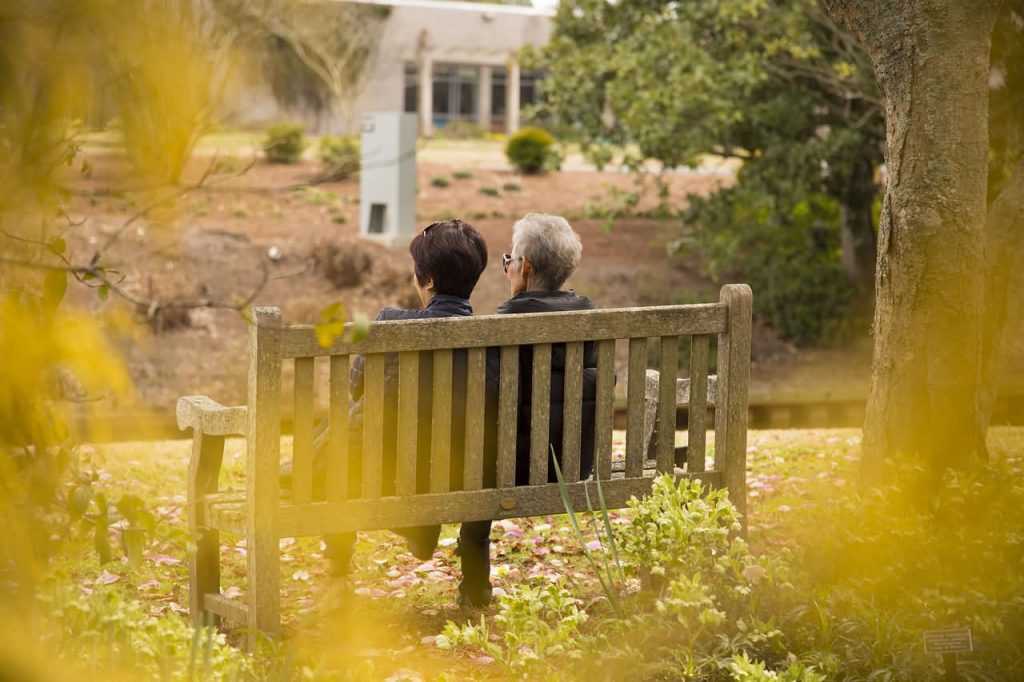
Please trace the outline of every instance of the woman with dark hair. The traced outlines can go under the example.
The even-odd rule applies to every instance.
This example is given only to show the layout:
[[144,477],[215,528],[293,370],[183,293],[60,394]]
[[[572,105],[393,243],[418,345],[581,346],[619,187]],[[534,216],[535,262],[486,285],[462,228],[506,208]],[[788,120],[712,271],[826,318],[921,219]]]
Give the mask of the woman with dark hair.
[[[582,253],[582,245],[579,236],[565,219],[559,216],[531,213],[514,223],[511,253],[503,255],[503,267],[509,283],[511,297],[498,307],[497,313],[504,314],[589,310],[597,307],[591,300],[562,287],[578,266]],[[489,603],[491,596],[489,552],[491,521],[463,523],[460,530],[459,549],[464,577],[459,587],[461,604],[480,608]],[[519,354],[518,417],[516,440],[516,486],[529,483],[533,348],[521,345]],[[597,353],[594,343],[585,343],[583,357],[583,397],[581,426],[580,479],[585,479],[592,473],[594,457],[594,418],[596,405]],[[553,344],[552,349],[549,425],[549,448],[560,465],[563,440],[563,417],[565,362],[565,344]],[[497,422],[496,405],[500,358],[495,349],[489,349],[487,367],[489,397],[485,422],[492,425]],[[486,485],[495,486],[496,432],[490,428],[486,433],[485,460],[492,469],[487,475]],[[555,468],[549,463],[549,482],[555,482]]]
[[[383,308],[374,319],[379,321],[468,316],[473,314],[469,298],[487,262],[488,256],[485,240],[472,226],[457,219],[430,224],[411,241],[409,249],[413,262],[413,284],[423,305],[422,309]],[[349,494],[359,496],[365,381],[365,358],[357,355],[350,370],[349,451]],[[396,358],[389,358],[385,363],[384,383],[383,476],[384,494],[393,494],[396,465],[398,377],[399,366]],[[332,576],[344,575],[348,573],[355,533],[330,535],[325,540]],[[409,540],[410,551],[420,559],[429,559],[436,545],[440,527],[432,526],[395,530]],[[431,408],[432,358],[431,353],[421,353],[420,358],[419,410],[429,416]],[[417,490],[423,492],[429,481],[429,419],[420,419],[419,451],[424,457],[417,465]],[[326,463],[323,445],[327,439],[325,433],[319,438],[315,461],[317,488],[313,494],[322,498]],[[453,388],[465,383],[464,359],[452,358],[455,362]],[[453,429],[464,423],[465,415],[458,412],[459,401],[453,401]],[[462,453],[453,453],[453,460]]]

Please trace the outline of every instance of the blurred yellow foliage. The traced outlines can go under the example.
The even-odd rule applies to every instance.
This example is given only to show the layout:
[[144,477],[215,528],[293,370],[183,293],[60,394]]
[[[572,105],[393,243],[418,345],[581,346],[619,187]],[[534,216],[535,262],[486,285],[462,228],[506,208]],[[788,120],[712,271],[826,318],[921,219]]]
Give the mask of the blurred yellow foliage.
[[96,259],[69,252],[68,242],[76,224],[65,214],[69,193],[61,186],[63,167],[82,163],[76,138],[82,122],[105,99],[117,102],[125,148],[144,185],[156,185],[178,181],[194,143],[206,124],[216,63],[212,61],[200,3],[171,0],[45,0],[29,3],[0,0],[0,345],[0,535],[0,598],[15,598],[23,604],[45,561],[55,503],[63,496],[66,470],[73,464],[74,424],[98,397],[124,395],[129,389],[129,378],[95,311],[71,309],[63,300],[67,287],[92,277]]

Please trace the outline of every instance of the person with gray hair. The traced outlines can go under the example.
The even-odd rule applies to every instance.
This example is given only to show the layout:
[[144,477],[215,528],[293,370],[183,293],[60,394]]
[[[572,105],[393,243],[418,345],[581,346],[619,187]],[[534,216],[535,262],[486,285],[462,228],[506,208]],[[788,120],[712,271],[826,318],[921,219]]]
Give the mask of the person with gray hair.
[[579,265],[582,252],[581,239],[564,217],[545,214],[529,213],[513,225],[512,251],[504,257],[503,266],[509,278],[513,297],[504,305],[509,305],[516,296],[525,291],[542,292],[557,292]]
[[[509,283],[511,297],[498,307],[498,314],[514,314],[590,310],[597,306],[589,299],[563,287],[580,263],[582,248],[580,237],[563,217],[531,212],[516,222],[513,228],[511,252],[503,255],[503,268]],[[459,542],[463,579],[459,586],[460,603],[466,606],[479,607],[488,604],[491,597],[489,552],[491,520],[462,524]],[[516,486],[529,484],[531,429],[533,347],[519,346],[518,421],[516,431]],[[583,357],[583,387],[580,436],[580,480],[586,479],[593,471],[597,372],[597,350],[594,343],[585,343]],[[565,344],[552,344],[548,450],[561,466],[562,459],[565,367]],[[488,349],[487,364],[488,397],[484,424],[490,425],[485,431],[485,487],[496,486],[496,475],[498,378],[500,374],[500,353],[495,349]],[[548,462],[548,482],[556,482],[554,465]]]

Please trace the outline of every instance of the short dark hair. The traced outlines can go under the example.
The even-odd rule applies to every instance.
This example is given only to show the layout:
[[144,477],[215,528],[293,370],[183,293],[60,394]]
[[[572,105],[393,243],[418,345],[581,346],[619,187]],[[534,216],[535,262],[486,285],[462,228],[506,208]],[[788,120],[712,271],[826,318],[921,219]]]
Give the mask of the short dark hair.
[[461,220],[452,219],[433,223],[427,227],[411,241],[409,248],[414,264],[415,277],[421,286],[429,279],[433,280],[436,293],[452,295],[468,299],[487,263],[488,255],[485,241],[476,229]]

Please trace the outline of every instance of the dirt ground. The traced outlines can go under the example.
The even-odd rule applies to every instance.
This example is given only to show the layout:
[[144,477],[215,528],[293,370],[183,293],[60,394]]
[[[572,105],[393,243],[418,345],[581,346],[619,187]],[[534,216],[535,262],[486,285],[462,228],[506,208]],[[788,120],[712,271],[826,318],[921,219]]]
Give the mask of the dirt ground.
[[[177,396],[202,393],[228,404],[245,402],[246,320],[232,307],[244,303],[279,306],[287,322],[314,322],[319,311],[335,301],[372,316],[384,305],[414,305],[409,254],[358,240],[358,178],[302,188],[320,172],[319,163],[310,159],[289,167],[259,161],[243,173],[249,161],[241,157],[220,158],[202,185],[147,212],[146,207],[176,193],[176,189],[141,189],[127,160],[113,152],[91,152],[91,174],[68,176],[73,192],[70,215],[83,224],[69,231],[68,240],[74,262],[87,262],[96,251],[121,274],[120,290],[148,304],[132,304],[112,293],[107,301],[79,286],[73,295],[100,315],[114,319],[127,313],[146,322],[142,332],[122,337],[120,343],[135,383],[136,395],[109,407],[115,412],[172,411]],[[583,238],[584,259],[568,285],[605,307],[716,301],[718,287],[700,275],[695,261],[668,256],[667,244],[679,234],[675,220],[643,218],[608,219],[638,188],[633,178],[623,173],[570,170],[537,177],[524,177],[499,168],[473,167],[461,155],[432,154],[418,164],[417,225],[457,216],[476,226],[487,239],[491,259],[471,300],[478,314],[491,313],[508,295],[499,255],[510,248],[512,222],[529,210],[566,215]],[[864,390],[867,380],[871,346],[866,337],[842,349],[806,350],[778,340],[769,328],[757,326],[753,351],[753,390],[804,388],[818,392],[834,388]],[[731,177],[718,171],[667,174],[670,202],[680,206],[688,193],[707,194]],[[185,184],[196,184],[210,168],[212,158],[198,154],[186,173]],[[649,181],[634,212],[650,212],[658,203],[657,189]],[[160,309],[164,304],[213,303],[214,307]]]

